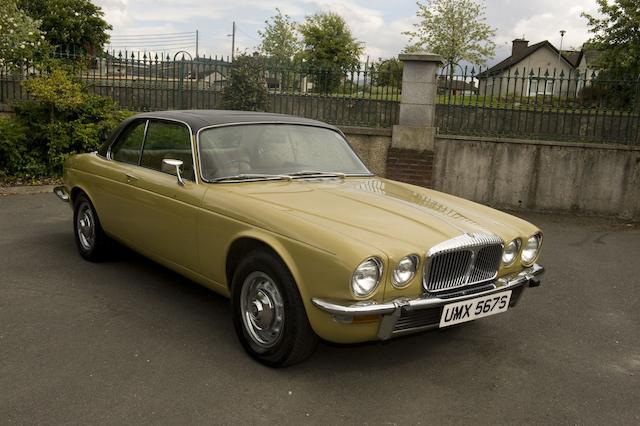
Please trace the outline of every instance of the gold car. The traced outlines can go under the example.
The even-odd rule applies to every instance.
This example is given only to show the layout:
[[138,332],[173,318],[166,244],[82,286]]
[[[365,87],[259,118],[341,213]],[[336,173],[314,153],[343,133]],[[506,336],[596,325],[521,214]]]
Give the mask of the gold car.
[[340,343],[383,340],[408,333],[447,326],[503,312],[516,304],[524,288],[538,286],[544,268],[537,264],[543,237],[539,228],[511,215],[446,194],[373,176],[353,151],[341,131],[330,125],[312,120],[272,114],[225,111],[176,111],[139,114],[125,121],[98,152],[71,156],[64,164],[64,184],[54,192],[73,207],[75,238],[81,256],[93,262],[105,258],[109,239],[115,239],[163,265],[231,299],[235,329],[244,348],[251,356],[268,365],[282,366],[301,361],[312,353],[319,338]]

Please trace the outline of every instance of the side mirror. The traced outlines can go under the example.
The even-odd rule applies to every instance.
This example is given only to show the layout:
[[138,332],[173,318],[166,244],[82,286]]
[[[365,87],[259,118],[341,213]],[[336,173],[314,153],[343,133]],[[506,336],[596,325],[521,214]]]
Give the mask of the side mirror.
[[183,164],[183,161],[175,159],[163,159],[162,162],[163,164],[173,168],[175,168],[177,179],[179,185],[184,186],[184,181],[182,178],[180,170]]

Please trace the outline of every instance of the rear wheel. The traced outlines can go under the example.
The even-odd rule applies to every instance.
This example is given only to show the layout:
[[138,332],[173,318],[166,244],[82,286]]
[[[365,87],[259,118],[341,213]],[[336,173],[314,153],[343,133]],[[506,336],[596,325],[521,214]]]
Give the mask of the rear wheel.
[[259,250],[250,253],[239,265],[234,274],[232,282],[232,296],[233,318],[236,332],[244,348],[252,357],[269,366],[281,367],[301,362],[312,354],[316,347],[318,339],[310,325],[299,292],[291,274],[281,260],[267,251]]
[[103,260],[106,254],[106,247],[107,238],[103,231],[97,214],[93,205],[85,194],[79,194],[74,201],[74,231],[76,244],[80,254],[84,259],[95,262]]

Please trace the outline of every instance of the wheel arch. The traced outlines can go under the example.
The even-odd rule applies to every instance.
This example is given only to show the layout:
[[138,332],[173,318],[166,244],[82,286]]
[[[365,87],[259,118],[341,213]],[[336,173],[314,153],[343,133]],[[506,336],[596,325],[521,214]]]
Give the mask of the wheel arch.
[[84,195],[88,198],[91,203],[95,208],[95,205],[92,198],[87,191],[83,188],[77,185],[71,188],[70,193],[70,202],[71,206],[74,206],[74,204],[78,196],[83,195]]
[[253,250],[261,249],[271,253],[281,261],[291,274],[301,294],[303,293],[300,284],[300,278],[296,264],[286,247],[275,238],[269,235],[260,235],[252,232],[237,236],[228,247],[225,260],[225,275],[227,287],[231,291],[231,284],[233,279],[233,275],[243,256]]

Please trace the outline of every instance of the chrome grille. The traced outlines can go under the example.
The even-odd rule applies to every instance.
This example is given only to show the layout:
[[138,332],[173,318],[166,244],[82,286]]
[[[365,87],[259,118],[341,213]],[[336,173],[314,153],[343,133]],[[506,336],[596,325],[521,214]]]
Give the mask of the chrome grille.
[[466,234],[436,245],[428,253],[428,262],[424,272],[423,283],[426,290],[430,292],[440,292],[481,283],[495,278],[499,267],[503,248],[502,240],[497,236],[485,234],[478,234],[472,235]]

